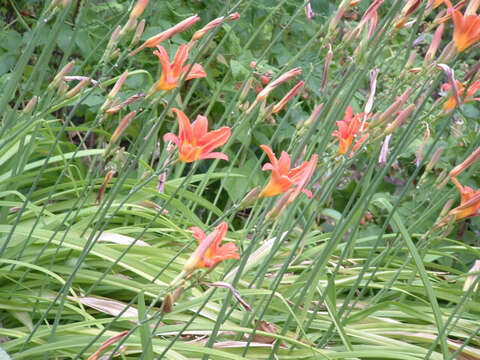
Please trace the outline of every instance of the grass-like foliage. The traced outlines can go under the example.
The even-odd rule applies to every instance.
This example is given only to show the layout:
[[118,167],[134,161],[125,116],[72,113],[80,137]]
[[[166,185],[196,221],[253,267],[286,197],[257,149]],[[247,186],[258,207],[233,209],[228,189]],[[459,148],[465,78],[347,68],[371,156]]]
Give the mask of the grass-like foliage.
[[0,9],[0,322],[0,359],[401,359],[480,359],[480,299],[477,291],[480,271],[479,172],[480,18],[477,14],[480,1],[326,0],[149,1],[9,0]]

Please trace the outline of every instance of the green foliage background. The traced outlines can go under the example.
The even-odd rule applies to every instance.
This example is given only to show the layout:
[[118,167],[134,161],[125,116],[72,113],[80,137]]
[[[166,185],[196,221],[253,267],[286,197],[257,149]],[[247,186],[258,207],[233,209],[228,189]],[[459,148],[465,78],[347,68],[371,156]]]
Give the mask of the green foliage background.
[[[480,254],[478,217],[454,225],[450,234],[432,230],[447,199],[458,201],[457,191],[450,183],[438,190],[440,174],[450,171],[480,145],[478,133],[479,106],[470,102],[449,115],[441,113],[441,84],[447,81],[440,70],[411,73],[409,67],[421,65],[432,31],[428,28],[431,18],[418,13],[418,25],[396,31],[391,25],[403,6],[403,1],[386,1],[379,10],[378,41],[373,45],[365,34],[350,43],[327,29],[339,2],[311,1],[316,18],[308,22],[302,1],[151,1],[143,17],[147,22],[142,41],[198,12],[200,23],[163,43],[170,55],[199,28],[219,16],[239,11],[242,18],[217,28],[202,39],[188,61],[201,63],[209,76],[183,84],[165,97],[169,105],[138,102],[100,122],[99,111],[110,88],[126,68],[130,74],[119,95],[120,100],[148,91],[162,70],[149,48],[129,59],[129,39],[120,40],[120,56],[103,62],[104,49],[114,29],[126,22],[133,1],[75,1],[52,12],[45,1],[8,1],[1,7],[0,60],[0,317],[0,345],[12,359],[87,359],[107,340],[125,331],[129,332],[104,352],[105,358],[144,359],[479,359],[480,304],[477,289],[478,271],[468,274]],[[339,156],[331,134],[349,104],[360,113],[369,95],[370,70],[380,69],[373,113],[382,112],[404,91],[411,88],[415,110],[409,121],[394,132],[386,165],[377,163],[384,135],[380,129],[354,157]],[[320,162],[310,184],[314,198],[299,196],[275,222],[266,218],[278,199],[260,199],[249,209],[240,209],[239,202],[253,187],[266,185],[269,174],[260,170],[266,161],[260,144],[289,152],[295,161],[319,154]],[[230,162],[207,160],[192,164],[163,165],[167,155],[162,135],[176,129],[176,121],[169,110],[180,106],[192,121],[200,113],[208,117],[211,130],[226,125],[232,127],[232,139],[221,150],[230,156]],[[241,251],[241,261],[226,261],[207,274],[200,271],[185,285],[185,292],[170,313],[161,312],[162,302],[196,244],[187,228],[196,225],[209,232],[222,220],[230,224],[226,240],[235,242]],[[247,115],[241,105],[256,98],[253,89],[241,100],[241,89],[248,77],[259,86],[261,73],[277,76],[300,65],[306,90],[270,122],[260,116],[258,109]],[[88,76],[100,82],[68,100],[47,86],[58,71],[70,60],[76,60],[71,75]],[[132,109],[140,112],[122,136],[116,160],[103,159],[104,149],[120,120]],[[449,63],[461,80],[478,59],[478,46]],[[325,90],[320,87],[328,42],[332,44],[334,54]],[[478,189],[478,165],[474,164],[461,177],[462,183]],[[118,170],[99,205],[95,202],[97,194],[109,169]],[[420,166],[414,164],[427,125],[431,132]],[[230,284],[253,309],[247,312],[230,289],[214,285],[219,281]],[[271,105],[291,89],[292,82],[280,86],[267,100]],[[325,107],[310,127],[302,126],[319,103]],[[30,114],[21,111],[33,96],[39,96],[38,104]],[[444,148],[439,160],[428,172],[425,166],[439,148]],[[361,16],[370,4],[364,0],[351,12]],[[164,193],[158,192],[159,176],[168,170]],[[349,31],[358,22],[343,20],[340,29]],[[451,27],[446,30],[442,47],[451,39]],[[413,64],[407,64],[412,52],[420,54]],[[362,38],[366,46],[355,51]],[[464,288],[468,275],[474,281]]]

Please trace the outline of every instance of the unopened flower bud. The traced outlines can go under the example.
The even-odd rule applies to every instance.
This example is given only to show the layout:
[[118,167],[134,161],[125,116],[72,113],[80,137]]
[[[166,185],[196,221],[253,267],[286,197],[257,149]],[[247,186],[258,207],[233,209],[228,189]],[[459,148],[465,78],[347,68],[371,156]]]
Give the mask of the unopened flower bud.
[[111,106],[106,112],[108,114],[112,114],[116,113],[125,107],[144,98],[145,94],[140,93],[138,94],[133,95],[124,101],[120,103],[121,102],[117,99],[111,104],[112,108]]
[[107,96],[107,99],[100,109],[100,111],[104,111],[105,109],[110,107],[113,99],[115,98],[126,80],[128,76],[128,70],[126,70],[118,79],[115,84],[114,86]]
[[68,74],[73,68],[75,64],[75,61],[70,61],[72,62],[67,63],[57,74],[52,81],[49,86],[50,89],[57,87],[58,87],[63,80],[64,76]]
[[288,191],[284,193],[280,199],[277,202],[272,210],[267,213],[266,218],[268,220],[276,220],[282,214],[289,202],[290,197],[293,193],[293,189],[289,189]]
[[243,209],[249,206],[259,199],[260,191],[261,193],[260,187],[257,186],[248,193],[241,201],[239,207],[241,209]]
[[172,295],[173,301],[176,302],[182,295],[184,291],[184,287],[182,281],[181,284],[177,289],[175,289]]
[[444,149],[443,147],[439,147],[435,152],[431,159],[427,165],[425,170],[426,172],[430,172],[439,160],[441,157],[442,153]]
[[314,110],[310,116],[305,122],[303,125],[305,127],[309,127],[312,123],[318,116],[323,108],[323,104],[319,104]]
[[121,28],[119,25],[113,32],[106,47],[107,51],[113,49],[118,41],[120,35],[121,29]]
[[325,61],[322,76],[321,90],[324,91],[325,91],[326,84],[328,76],[328,73],[331,62],[333,58],[333,53],[332,49],[331,44],[328,44],[328,50],[325,59]]
[[171,313],[173,310],[174,301],[172,296],[169,292],[165,297],[162,303],[161,310],[160,308],[161,313]]
[[210,22],[205,26],[201,29],[195,32],[191,40],[192,41],[196,41],[200,39],[209,31],[213,29],[224,22],[228,22],[230,21],[237,20],[240,16],[241,15],[237,12],[226,17],[226,18],[222,16],[222,17],[217,18]]
[[453,204],[454,200],[452,199],[451,199],[447,201],[443,207],[438,217],[440,219],[446,216],[450,210]]
[[35,107],[38,101],[39,97],[37,96],[33,96],[29,101],[22,111],[23,111],[24,115],[25,114],[31,113]]
[[104,181],[98,191],[98,193],[96,199],[96,203],[97,205],[101,204],[102,199],[108,185],[113,177],[116,173],[116,170],[110,170],[106,175],[104,179]]
[[441,24],[436,30],[432,41],[428,49],[424,59],[424,65],[430,64],[433,60],[437,51],[438,48],[441,41],[442,36],[444,28],[444,24]]
[[295,85],[278,103],[273,106],[272,110],[272,114],[278,113],[286,104],[288,102],[296,96],[297,94],[303,87],[305,83],[304,81],[301,81]]
[[379,69],[375,69],[370,72],[370,92],[369,97],[365,105],[365,107],[364,111],[366,114],[370,113],[373,107],[374,99],[376,91],[377,78],[380,70]]
[[278,78],[270,83],[258,94],[257,99],[258,101],[263,100],[277,87],[281,84],[285,82],[289,79],[302,73],[302,69],[299,67],[297,67],[283,74]]
[[90,82],[90,79],[88,78],[84,78],[73,88],[67,92],[65,96],[66,98],[70,98],[76,95],[81,91],[82,91],[85,86]]
[[140,21],[140,22],[136,28],[136,30],[131,42],[130,45],[132,47],[137,44],[141,37],[144,31],[146,23],[146,20],[144,19]]
[[478,288],[478,284],[479,282],[478,280],[479,276],[478,272],[480,271],[480,260],[475,260],[475,262],[471,269],[468,271],[469,275],[466,277],[465,282],[463,287],[463,291],[468,291],[473,284],[476,283],[474,286],[473,291],[476,292]]
[[389,120],[393,115],[399,111],[399,110],[404,104],[408,99],[412,91],[411,89],[407,89],[404,93],[393,102],[384,112],[380,114],[376,120],[372,123],[370,127],[372,128],[381,124]]
[[269,75],[265,74],[264,74],[262,75],[261,76],[261,81],[263,85],[267,85],[270,82],[271,78]]
[[59,95],[63,95],[67,92],[69,88],[66,82],[65,81],[61,81],[58,86],[57,94]]
[[453,59],[456,54],[456,46],[455,46],[453,41],[450,41],[444,48],[442,52],[439,56],[437,60],[437,63],[448,63]]
[[311,4],[312,3],[308,2],[305,7],[305,11],[307,19],[310,20],[314,19],[315,15],[315,14],[312,9]]
[[239,97],[239,102],[243,102],[246,98],[251,89],[253,80],[254,79],[250,77],[245,83]]
[[149,0],[138,0],[135,6],[130,13],[129,17],[132,18],[139,18],[143,13],[149,2]]
[[413,50],[409,57],[406,64],[405,63],[405,68],[411,68],[414,63],[417,56],[417,53],[414,51]]
[[464,171],[474,163],[480,156],[480,147],[479,147],[471,154],[460,164],[456,166],[450,171],[449,176],[452,177],[456,177]]
[[112,135],[109,143],[104,153],[104,158],[108,155],[111,148],[113,144],[117,141],[120,136],[128,126],[133,118],[135,117],[136,113],[136,111],[132,111],[123,118],[117,127]]
[[430,131],[427,123],[427,127],[424,136],[423,140],[416,153],[416,159],[415,164],[416,162],[416,167],[418,168],[420,164],[423,159],[423,154],[424,148],[430,136]]
[[389,150],[389,143],[392,135],[390,134],[386,136],[383,142],[381,150],[379,157],[379,162],[381,165],[385,165],[387,162],[387,158]]
[[275,80],[269,83],[264,89],[260,91],[256,98],[254,102],[246,112],[246,113],[250,113],[253,109],[260,101],[265,100],[270,93],[277,87],[289,79],[302,73],[302,70],[299,66],[283,74]]
[[336,28],[338,24],[343,17],[347,8],[350,6],[350,0],[342,0],[334,16],[329,25],[328,31],[329,33],[333,32]]
[[144,42],[145,47],[154,47],[159,44],[163,41],[179,33],[184,31],[192,26],[201,19],[197,14],[195,14],[161,33],[147,39],[145,43]]
[[391,134],[408,119],[408,117],[415,108],[415,104],[410,104],[407,108],[400,112],[396,119],[386,127],[385,132],[387,134]]

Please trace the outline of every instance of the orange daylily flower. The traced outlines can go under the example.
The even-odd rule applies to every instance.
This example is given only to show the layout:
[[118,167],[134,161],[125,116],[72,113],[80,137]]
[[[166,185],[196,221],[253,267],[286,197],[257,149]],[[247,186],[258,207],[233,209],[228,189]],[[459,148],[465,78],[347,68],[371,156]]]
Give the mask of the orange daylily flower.
[[[480,101],[480,97],[473,97],[480,89],[480,81],[472,82],[470,86],[466,89],[465,88],[464,84],[456,80],[458,91],[459,98],[462,98],[463,94],[466,92],[465,98],[462,101],[463,104],[473,101]],[[449,111],[455,108],[457,102],[453,93],[445,103],[444,102],[443,108],[445,111]],[[450,83],[444,83],[442,87],[442,91],[448,91],[452,87]]]
[[480,205],[480,188],[476,192],[471,188],[467,186],[462,186],[454,176],[452,180],[460,193],[461,199],[460,206],[453,209],[448,213],[455,216],[455,221],[461,220],[467,218],[473,217],[479,215]]
[[[338,137],[339,143],[339,147],[338,152],[345,155],[352,144],[356,135],[360,132],[365,114],[366,113],[362,113],[354,115],[352,106],[348,106],[345,112],[343,121],[337,121],[336,124],[339,129],[332,132],[332,136]],[[350,155],[352,157],[355,150],[357,150],[365,141],[369,137],[369,133],[365,133],[360,139],[356,140],[355,144]],[[362,131],[364,131],[368,128],[369,124],[368,122],[364,122]],[[371,114],[367,114],[367,119],[371,118]]]
[[[260,197],[271,197],[286,192],[293,186],[301,186],[301,191],[307,194],[308,198],[312,196],[312,192],[304,188],[306,185],[313,173],[313,169],[316,165],[318,157],[315,154],[310,161],[306,161],[297,167],[292,169],[291,168],[291,159],[288,153],[283,150],[280,157],[278,160],[270,147],[266,145],[259,146],[265,151],[271,163],[264,164],[262,170],[272,170],[272,175],[269,182],[260,194]],[[308,174],[308,179],[305,178]]]
[[178,82],[182,75],[186,73],[188,74],[185,80],[189,80],[195,78],[202,78],[208,76],[201,65],[197,63],[191,65],[183,66],[188,57],[189,49],[188,44],[182,44],[178,49],[172,63],[170,63],[169,55],[163,47],[157,44],[157,50],[152,53],[158,56],[162,66],[162,71],[161,76],[154,86],[156,91],[163,90],[168,91],[173,89],[178,86]]
[[204,116],[198,115],[195,121],[191,124],[186,115],[180,110],[176,108],[171,109],[176,113],[179,126],[179,136],[172,133],[168,133],[163,136],[164,141],[172,141],[178,147],[180,160],[184,162],[191,162],[202,159],[209,159],[216,158],[226,160],[230,160],[226,154],[219,152],[212,152],[212,150],[225,144],[228,140],[231,134],[231,127],[222,127],[216,130],[208,132],[208,119]]
[[452,16],[454,28],[453,38],[458,52],[462,52],[480,40],[480,17],[474,14],[467,14],[463,15],[460,11],[454,8],[452,4],[449,0],[444,0],[448,7],[448,14]]
[[443,3],[443,0],[429,0],[428,3],[429,6],[433,6],[433,9],[437,8],[439,6]]
[[214,266],[224,260],[231,259],[240,259],[237,246],[232,242],[219,246],[223,239],[228,229],[227,222],[223,222],[217,226],[214,231],[207,236],[199,227],[194,227],[190,228],[198,242],[200,247],[203,242],[211,244],[201,256],[196,264],[196,268],[209,268]]

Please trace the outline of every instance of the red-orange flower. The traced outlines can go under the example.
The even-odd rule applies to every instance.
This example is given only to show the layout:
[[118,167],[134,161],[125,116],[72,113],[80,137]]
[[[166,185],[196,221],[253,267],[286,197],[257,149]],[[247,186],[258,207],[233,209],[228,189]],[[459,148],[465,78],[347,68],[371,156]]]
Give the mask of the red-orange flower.
[[443,2],[443,0],[428,0],[428,5],[429,7],[433,7],[434,9],[441,5]]
[[[352,106],[348,106],[345,112],[343,121],[337,121],[336,124],[339,129],[332,132],[332,136],[338,137],[339,142],[339,147],[338,152],[341,154],[346,154],[348,150],[351,146],[354,140],[354,137],[359,133],[361,129],[364,131],[368,128],[369,124],[368,122],[364,121],[365,114],[363,113],[354,115]],[[365,133],[360,139],[356,140],[351,153],[350,156],[353,156],[353,152],[361,146],[365,141],[368,138],[369,134]],[[367,114],[367,119],[371,118],[371,114]]]
[[476,192],[471,188],[467,186],[462,186],[455,177],[452,180],[459,191],[460,192],[461,200],[460,206],[453,209],[448,213],[455,216],[455,221],[479,215],[480,203],[480,188]]
[[[316,155],[312,156],[312,160],[304,162],[296,168],[291,169],[291,159],[288,153],[283,150],[280,157],[278,160],[270,147],[266,145],[259,146],[265,151],[271,163],[264,164],[262,170],[272,170],[272,175],[269,182],[259,196],[271,197],[285,192],[295,185],[302,187],[301,191],[307,194],[310,198],[312,194],[309,190],[305,189],[306,184],[313,173],[313,169],[316,165],[317,159]],[[310,175],[308,179],[305,179],[306,175]]]
[[[480,81],[475,81],[470,85],[466,91],[466,94],[461,103],[467,103],[473,101],[480,101],[480,97],[473,97],[480,89]],[[453,93],[445,103],[444,102],[443,108],[445,111],[449,111],[453,109],[458,104]],[[456,80],[456,86],[457,84],[459,98],[462,99],[465,92],[465,86],[460,82]],[[442,87],[442,91],[448,91],[452,87],[450,83],[444,83]]]
[[444,0],[448,7],[448,13],[452,16],[454,28],[453,38],[458,52],[462,52],[480,40],[480,17],[474,14],[469,14],[463,15],[459,10],[455,9],[449,0]]
[[223,222],[217,226],[214,231],[207,236],[199,227],[194,227],[190,228],[198,242],[200,247],[203,242],[211,244],[196,264],[196,268],[209,268],[214,266],[224,260],[231,259],[240,259],[237,246],[232,242],[219,246],[228,229],[227,222]]
[[158,56],[162,66],[162,71],[160,79],[155,83],[155,90],[163,90],[168,91],[173,89],[178,86],[178,82],[182,75],[186,73],[188,74],[185,80],[189,80],[195,78],[201,78],[206,77],[206,73],[201,65],[197,63],[190,65],[184,66],[184,64],[188,58],[189,48],[187,44],[182,44],[178,49],[172,63],[170,63],[170,59],[168,54],[162,46],[157,45],[157,50],[152,53]]
[[176,108],[172,108],[177,116],[179,127],[179,136],[172,133],[168,133],[163,136],[164,141],[171,141],[176,144],[179,150],[179,157],[182,162],[192,162],[201,159],[209,159],[216,158],[226,160],[230,160],[226,154],[219,152],[212,152],[212,150],[225,144],[228,140],[231,134],[231,129],[228,127],[221,127],[220,129],[208,132],[208,119],[204,116],[198,115],[192,125],[186,115],[180,110]]

